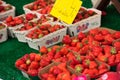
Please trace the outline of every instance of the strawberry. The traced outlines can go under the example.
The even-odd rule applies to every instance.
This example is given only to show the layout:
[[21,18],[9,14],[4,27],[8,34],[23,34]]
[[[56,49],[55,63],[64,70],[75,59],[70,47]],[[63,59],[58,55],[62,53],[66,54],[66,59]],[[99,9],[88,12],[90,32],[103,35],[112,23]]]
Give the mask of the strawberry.
[[43,79],[47,80],[49,73],[45,73],[41,75],[42,79]]
[[34,61],[32,61],[29,67],[29,68],[34,69],[38,69],[39,67],[39,66],[38,62]]
[[100,31],[103,36],[104,36],[111,33],[106,29],[103,29]]
[[99,70],[99,74],[102,74],[108,71],[108,69],[104,68],[106,69],[101,69]]
[[93,53],[94,52],[98,52],[98,53],[103,51],[102,47],[100,46],[95,46],[93,47],[92,48]]
[[29,56],[30,61],[34,61],[35,59],[36,53],[30,53]]
[[87,36],[82,32],[79,32],[78,37],[78,38],[80,41]]
[[49,60],[48,62],[47,59],[43,58],[42,58],[40,62],[40,66],[43,67],[44,67],[50,64]]
[[115,63],[116,61],[117,63],[120,62],[120,53],[118,52],[119,53],[115,55],[116,57]]
[[89,35],[92,35],[93,36],[99,33],[99,30],[97,29],[93,29],[89,31]]
[[18,59],[15,63],[15,65],[17,68],[21,66],[20,65],[24,64],[24,61],[22,59]]
[[8,16],[6,19],[6,21],[7,23],[12,21],[13,19],[13,17],[12,16]]
[[47,54],[48,51],[46,47],[44,46],[42,46],[39,51],[40,52],[43,54]]
[[104,36],[104,40],[110,42],[111,44],[114,40],[115,39],[111,36],[113,35],[108,34],[109,35]]
[[82,48],[83,46],[84,45],[80,42],[77,42],[76,45],[76,47],[78,50]]
[[29,58],[29,54],[25,54],[22,58],[22,59],[25,63]]
[[34,69],[28,69],[28,72],[27,73],[31,76],[37,76],[38,74],[38,70]]
[[98,64],[94,61],[90,61],[89,68],[92,69],[97,68]]
[[91,17],[95,12],[93,10],[88,10],[88,13]]
[[35,15],[36,14],[28,13],[25,15],[25,18],[29,21],[33,19]]
[[87,68],[86,67],[82,73],[83,74],[89,74],[89,69]]
[[73,46],[74,48],[79,40],[75,38],[75,39],[72,40],[71,44],[72,48]]
[[65,44],[70,44],[72,41],[69,35],[67,35],[63,37],[62,42]]
[[120,51],[120,41],[115,41],[113,45],[116,49],[118,51]]
[[61,53],[59,52],[58,52],[54,55],[54,59],[60,58],[61,57]]
[[35,61],[39,62],[41,59],[41,55],[40,54],[36,54],[35,59]]
[[95,40],[99,41],[103,41],[104,40],[104,36],[102,34],[98,34],[94,36]]
[[107,62],[108,61],[108,57],[107,57],[104,55],[98,55],[98,60],[99,60],[103,62]]
[[98,68],[99,70],[103,69],[107,69],[107,66],[104,64],[100,64]]
[[58,67],[54,67],[53,74],[56,75],[60,74],[62,72]]
[[20,67],[20,69],[27,71],[28,68],[26,64],[21,64]]
[[83,38],[81,42],[82,42],[83,45],[87,45],[88,43],[88,38]]
[[75,71],[79,73],[81,73],[83,70],[83,66],[80,64],[79,64],[75,66]]
[[115,55],[111,55],[113,56],[110,56],[108,60],[108,64],[114,64],[115,60]]
[[56,80],[54,75],[53,74],[49,74],[47,80]]
[[66,55],[68,53],[68,49],[66,47],[62,47],[60,50],[60,52],[64,55]]
[[30,65],[31,62],[30,59],[27,59],[26,62],[27,65]]
[[88,68],[90,64],[90,60],[87,60],[87,59],[82,62],[84,68]]
[[117,39],[119,39],[120,37],[120,31],[116,31],[118,32],[115,32],[113,36]]

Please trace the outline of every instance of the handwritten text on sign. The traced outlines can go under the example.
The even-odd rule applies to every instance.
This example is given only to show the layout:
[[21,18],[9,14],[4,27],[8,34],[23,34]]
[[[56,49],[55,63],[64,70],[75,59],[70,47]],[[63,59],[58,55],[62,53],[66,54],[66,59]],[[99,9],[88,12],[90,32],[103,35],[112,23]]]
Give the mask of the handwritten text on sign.
[[50,13],[52,15],[65,22],[69,24],[71,24],[74,20],[82,4],[82,1],[78,0],[56,0],[56,1]]

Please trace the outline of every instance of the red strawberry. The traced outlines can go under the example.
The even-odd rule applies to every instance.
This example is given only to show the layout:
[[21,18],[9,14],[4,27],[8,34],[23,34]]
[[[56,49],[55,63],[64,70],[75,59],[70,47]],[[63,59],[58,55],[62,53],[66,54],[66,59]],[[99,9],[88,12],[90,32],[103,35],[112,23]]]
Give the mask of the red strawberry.
[[108,71],[108,69],[104,68],[106,69],[101,69],[99,70],[99,74],[102,74]]
[[90,61],[89,68],[92,69],[97,68],[98,64],[94,61]]
[[108,34],[110,34],[110,33],[107,29],[103,29],[102,31],[101,29],[101,34],[104,36]]
[[12,18],[14,17],[10,16],[6,18],[6,21],[7,23],[12,21],[14,19]]
[[29,54],[25,54],[22,58],[22,59],[25,63],[29,58]]
[[30,61],[34,61],[35,59],[36,53],[30,53],[29,55]]
[[112,35],[108,34],[109,35],[104,36],[105,41],[107,41],[111,43],[114,41],[114,37],[113,39]]
[[39,67],[39,66],[38,62],[34,61],[32,61],[29,67],[29,68],[34,69],[38,69]]
[[108,64],[114,64],[115,62],[115,55],[113,55],[109,57],[108,60]]
[[38,70],[34,69],[28,69],[28,74],[31,76],[37,76],[38,74]]
[[49,73],[45,73],[41,75],[42,79],[43,79],[47,80]]
[[69,35],[65,35],[67,36],[64,36],[62,42],[65,44],[70,44],[72,41]]
[[30,13],[29,13],[25,15],[26,19],[28,20],[32,20],[34,18],[34,14]]
[[108,57],[107,57],[104,55],[98,55],[98,60],[99,60],[103,62],[107,62],[108,61]]
[[118,32],[115,32],[113,36],[117,39],[119,39],[120,37],[120,31],[116,31]]
[[98,68],[99,70],[104,69],[106,69],[108,67],[104,64],[100,64]]
[[43,54],[47,54],[48,51],[46,47],[44,46],[42,46],[39,51]]
[[94,36],[95,40],[99,41],[103,41],[104,40],[104,36],[102,34],[98,34]]
[[92,10],[88,10],[88,13],[91,17],[94,13],[94,11]]
[[89,31],[89,34],[94,36],[95,35],[99,33],[99,30],[97,29],[93,29]]
[[78,35],[78,38],[81,42],[82,39],[86,37],[86,35],[82,32],[81,31]]
[[120,54],[119,51],[117,55],[116,53],[116,58],[115,62],[118,62],[116,63],[120,62]]
[[25,63],[24,62],[22,59],[18,59],[15,63],[16,68],[17,67],[21,67],[19,66]]
[[36,59],[34,60],[39,62],[41,59],[41,55],[40,54],[36,54],[35,58]]
[[83,70],[83,66],[80,64],[79,64],[75,66],[75,71],[79,73],[81,73]]
[[78,43],[76,45],[77,49],[81,49],[83,46],[84,45],[80,42],[76,42]]
[[120,42],[119,41],[115,41],[117,42],[114,42],[113,46],[115,47],[117,51],[120,51]]
[[26,64],[21,64],[20,67],[20,69],[27,71],[28,68]]
[[90,60],[87,60],[87,59],[82,62],[84,68],[88,68],[90,64]]

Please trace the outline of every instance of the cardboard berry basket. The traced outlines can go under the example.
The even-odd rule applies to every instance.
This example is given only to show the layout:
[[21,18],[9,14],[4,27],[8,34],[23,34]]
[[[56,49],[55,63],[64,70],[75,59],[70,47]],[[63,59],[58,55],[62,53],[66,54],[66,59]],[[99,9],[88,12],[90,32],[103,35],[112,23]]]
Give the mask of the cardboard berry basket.
[[6,24],[2,23],[1,21],[0,24],[3,24],[4,26],[4,27],[0,29],[0,43],[1,43],[7,40],[8,37],[7,32],[7,28]]
[[[26,37],[25,37],[27,42],[29,46],[30,47],[34,49],[39,50],[41,46],[44,46],[49,47],[62,41],[63,37],[65,36],[67,31],[67,27],[63,28],[54,32],[44,36],[44,37],[37,39],[33,39]],[[53,25],[57,24],[62,25],[61,23],[53,22],[55,23],[50,22],[51,25]],[[46,24],[46,23],[45,22],[45,24]]]
[[[20,29],[18,28],[15,30],[13,31],[18,40],[18,41],[22,42],[26,42],[25,35],[30,31],[36,28],[37,26],[34,27],[28,30],[21,31],[17,30],[18,29]],[[32,22],[38,24],[36,25],[41,24],[41,23],[38,22],[42,19],[36,19],[34,20],[28,22],[28,23]],[[47,17],[47,20],[49,20],[43,23],[42,24],[49,22],[53,21],[52,20],[52,19]],[[21,28],[23,27],[19,27]]]
[[67,26],[68,27],[68,31],[69,35],[74,36],[78,35],[78,34],[80,31],[85,32],[90,31],[88,30],[93,29],[99,27],[100,27],[101,23],[101,11],[98,10],[93,8],[88,9],[86,10],[92,10],[96,13],[98,13],[94,15],[82,20],[77,22],[73,24],[67,24],[63,22],[63,24]]
[[[110,28],[100,27],[100,28],[98,28],[99,30],[105,30],[105,29],[108,30],[111,34],[114,34],[115,32],[118,32],[116,30],[110,29]],[[116,60],[114,62],[110,63],[108,61],[105,63],[112,67],[116,66],[117,64],[120,63],[120,59],[117,61]],[[116,41],[120,41],[120,39],[116,39],[112,42],[111,47],[115,48],[113,45]],[[116,55],[120,54],[120,53],[113,54],[115,57]],[[104,45],[101,45],[102,47],[104,47]],[[113,58],[116,59],[116,58]],[[112,53],[111,54],[112,54]],[[110,59],[110,58],[109,59]]]
[[[25,18],[25,14],[21,14],[23,15],[16,16],[22,18],[23,23],[17,25],[13,26],[8,26],[8,32],[9,36],[12,36],[10,37],[15,38],[16,37],[14,32],[17,28],[21,28],[23,25],[24,22],[25,24],[27,21],[30,22],[31,21],[35,21],[39,19],[37,15],[36,14],[36,18],[33,18],[33,19],[28,21],[27,19]],[[5,21],[5,23],[6,23],[6,22]]]
[[[5,12],[0,13],[0,21],[4,21],[8,16],[13,16],[14,18],[15,14],[15,8],[16,7],[12,6],[12,9]],[[7,4],[5,5],[10,5],[8,4]]]
[[[98,74],[94,74],[94,76],[90,76],[88,72],[88,74],[85,74],[92,79],[95,79],[99,77],[103,74],[109,71],[110,70],[110,66],[105,63],[101,62],[97,60],[94,61],[97,62],[100,67],[101,64],[105,64],[107,68],[107,70],[102,72],[103,73],[99,73],[98,71]],[[82,75],[84,73],[76,72],[75,68],[74,70],[71,66],[69,66],[71,61],[70,61],[68,62],[67,63],[68,67],[78,75]]]
[[28,30],[22,31],[17,30],[17,29],[13,31],[13,32],[18,40],[18,41],[22,42],[26,42],[25,35],[30,31],[34,29],[35,27]]

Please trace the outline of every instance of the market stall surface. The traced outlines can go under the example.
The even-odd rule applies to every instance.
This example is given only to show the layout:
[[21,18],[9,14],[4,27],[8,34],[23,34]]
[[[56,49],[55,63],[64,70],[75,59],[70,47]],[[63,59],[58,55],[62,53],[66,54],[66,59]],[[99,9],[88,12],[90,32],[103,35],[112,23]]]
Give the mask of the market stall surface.
[[[18,40],[17,39],[9,38],[6,42],[2,43],[0,43],[0,78],[4,79],[5,80],[26,80],[28,79],[24,78],[20,71],[15,68],[14,64],[16,60],[24,55],[24,54],[32,52],[39,52],[35,50],[30,48],[29,47],[26,43],[22,43],[18,42]],[[100,26],[106,27],[117,30],[120,30],[120,15],[116,10],[113,5],[111,5],[106,9],[107,13],[107,16],[102,17],[102,23],[101,21],[102,25]],[[10,4],[14,5],[16,8],[16,16],[24,13],[23,9],[23,5],[24,5],[33,1],[35,0],[18,0],[20,1],[14,0],[3,0]],[[89,0],[83,0],[83,6],[88,8],[92,7],[91,1]],[[36,80],[35,78],[34,80]]]

